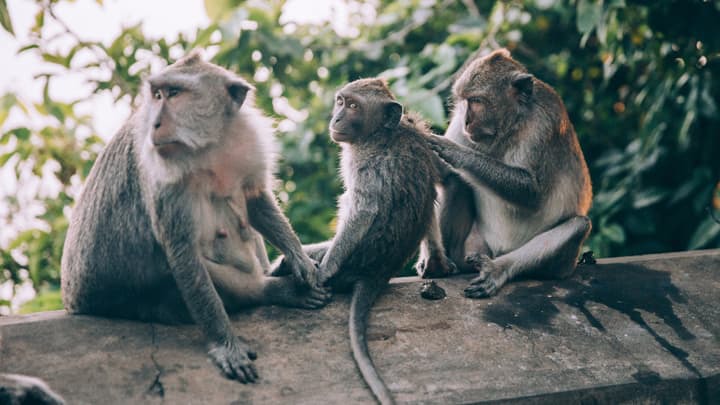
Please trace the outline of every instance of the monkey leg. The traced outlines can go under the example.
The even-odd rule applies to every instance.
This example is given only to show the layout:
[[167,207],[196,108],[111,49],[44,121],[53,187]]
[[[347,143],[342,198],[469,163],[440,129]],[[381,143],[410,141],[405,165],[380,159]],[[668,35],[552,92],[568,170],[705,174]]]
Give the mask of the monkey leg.
[[451,176],[444,182],[438,211],[439,221],[440,239],[444,246],[446,254],[455,265],[459,272],[470,272],[476,270],[464,262],[468,252],[476,252],[467,248],[470,233],[476,220],[476,213],[472,189],[457,176]]
[[331,299],[331,294],[329,289],[316,289],[298,285],[296,281],[289,277],[265,277],[263,291],[265,304],[308,309],[319,309],[326,305]]
[[458,258],[462,264],[461,268],[461,272],[474,272],[478,271],[475,258],[482,256],[491,256],[491,251],[482,232],[480,223],[476,220],[472,225],[464,242],[462,251],[457,253],[462,253],[462,259]]
[[495,295],[504,284],[518,276],[524,274],[545,278],[561,278],[570,276],[575,268],[578,254],[582,243],[590,232],[591,224],[590,219],[585,216],[576,216],[559,224],[555,227],[536,236],[519,248],[495,259],[483,254],[474,255],[468,258],[468,262],[476,267],[480,273],[465,290],[466,297],[473,298],[481,298]]
[[423,278],[435,278],[447,276],[457,272],[455,264],[446,256],[444,247],[443,247],[438,215],[433,214],[426,237],[422,241],[420,247],[420,251],[417,263],[415,265],[415,269],[418,275]]
[[215,286],[228,312],[234,312],[242,308],[259,305],[278,305],[314,309],[324,306],[332,298],[326,289],[315,289],[300,285],[291,277],[268,277],[263,275],[259,266],[249,271],[213,263],[206,265]]
[[[319,263],[323,259],[325,254],[331,245],[332,240],[326,241],[302,246],[303,251],[312,259]],[[290,269],[283,257],[285,256],[280,256],[275,259],[270,267],[270,271],[267,275],[276,277],[290,275]]]

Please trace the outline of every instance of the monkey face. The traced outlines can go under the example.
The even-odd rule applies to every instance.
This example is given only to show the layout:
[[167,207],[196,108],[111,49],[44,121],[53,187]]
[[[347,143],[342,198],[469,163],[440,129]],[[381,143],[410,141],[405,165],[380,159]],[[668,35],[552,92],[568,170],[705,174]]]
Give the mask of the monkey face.
[[350,142],[355,138],[365,132],[366,126],[365,108],[362,108],[365,100],[361,100],[357,97],[349,96],[345,97],[339,92],[336,97],[332,116],[329,127],[331,138],[336,142]]
[[336,142],[352,142],[374,134],[381,130],[391,130],[396,128],[400,121],[402,114],[402,107],[393,97],[384,81],[377,79],[362,79],[350,83],[341,89],[336,95],[332,118],[329,126],[331,138]]
[[532,102],[534,77],[525,71],[524,67],[510,57],[510,53],[504,49],[499,49],[486,56],[478,58],[471,62],[458,78],[453,87],[458,115],[464,107],[465,122],[464,133],[469,139],[475,142],[487,142],[507,134],[523,117],[524,112]]
[[148,93],[146,97],[149,138],[154,150],[164,159],[179,158],[198,153],[219,142],[225,135],[228,126],[245,100],[252,87],[242,79],[225,70],[196,58],[179,61],[148,79]]
[[496,136],[497,130],[496,107],[483,97],[473,97],[464,101],[466,110],[465,117],[465,135],[470,138],[473,142],[481,142]]

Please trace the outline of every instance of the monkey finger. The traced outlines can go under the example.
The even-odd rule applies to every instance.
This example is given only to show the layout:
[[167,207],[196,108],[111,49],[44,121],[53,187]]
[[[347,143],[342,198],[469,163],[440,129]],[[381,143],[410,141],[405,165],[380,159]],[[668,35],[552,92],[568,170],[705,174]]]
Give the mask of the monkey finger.
[[308,298],[305,302],[305,307],[308,309],[318,309],[324,307],[327,303],[327,301],[312,298]]
[[247,357],[251,360],[256,360],[257,358],[257,354],[254,350],[247,348],[249,349],[245,349],[245,350]]
[[219,368],[225,377],[229,379],[235,379],[236,375],[229,362],[225,361],[222,361],[214,360],[215,365]]
[[256,368],[254,364],[250,364],[247,368],[249,372],[249,375],[252,377],[253,381],[257,381],[259,379],[259,375]]
[[485,280],[481,281],[477,278],[472,281],[470,285],[464,289],[465,296],[471,298],[483,298],[493,296],[497,292],[497,288],[496,284],[493,279]]
[[459,270],[457,266],[454,261],[449,258],[447,259],[448,273],[449,275],[456,274],[460,273],[459,272]]
[[257,352],[250,348],[250,346],[245,338],[239,335],[236,337],[238,341],[237,346],[238,344],[238,349],[242,352],[246,354],[246,356],[251,360],[255,360],[257,357]]
[[234,370],[237,380],[243,383],[250,383],[255,381],[256,377],[256,371],[254,370],[254,366],[247,357],[241,356],[243,357],[238,358],[233,361],[232,368]]

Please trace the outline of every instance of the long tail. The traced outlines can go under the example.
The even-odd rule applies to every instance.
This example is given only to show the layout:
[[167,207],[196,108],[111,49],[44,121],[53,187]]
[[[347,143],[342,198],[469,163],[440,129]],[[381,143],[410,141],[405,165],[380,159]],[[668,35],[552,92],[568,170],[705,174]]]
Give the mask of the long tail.
[[349,332],[351,347],[355,361],[365,381],[380,404],[387,405],[395,403],[389,390],[379,375],[370,357],[366,339],[367,319],[371,308],[383,287],[387,283],[376,283],[365,280],[362,280],[355,283],[350,309],[349,322]]

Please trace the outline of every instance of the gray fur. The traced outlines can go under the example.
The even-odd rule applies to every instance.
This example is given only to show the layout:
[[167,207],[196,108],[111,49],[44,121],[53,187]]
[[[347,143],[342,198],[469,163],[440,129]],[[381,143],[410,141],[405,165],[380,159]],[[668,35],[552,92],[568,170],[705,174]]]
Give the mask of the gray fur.
[[[349,106],[352,100],[361,107],[361,113],[354,117],[348,115],[342,105],[336,106],[330,125],[331,137],[341,145],[341,174],[345,190],[339,201],[337,232],[332,240],[303,247],[309,256],[320,261],[321,276],[334,290],[353,291],[349,321],[349,333],[354,358],[365,380],[380,403],[393,403],[392,395],[380,377],[369,356],[365,334],[368,314],[375,300],[393,276],[413,257],[421,242],[431,229],[436,191],[435,186],[440,180],[436,158],[424,140],[430,133],[425,124],[416,117],[405,115],[383,81],[376,79],[364,79],[350,83],[338,92],[338,98],[344,98]],[[275,264],[273,275],[287,272],[281,259]],[[441,247],[435,253],[439,259],[434,264],[448,262]]]
[[9,405],[35,404],[38,405],[63,405],[65,403],[61,396],[54,392],[45,382],[38,378],[23,375],[11,374],[4,374],[0,373],[0,404]]
[[[349,323],[351,343],[354,356],[363,376],[380,403],[393,403],[392,395],[382,381],[369,356],[365,335],[367,316],[374,301],[390,279],[412,258],[431,224],[436,193],[434,185],[439,180],[431,152],[423,139],[427,129],[403,115],[398,128],[369,133],[348,143],[341,143],[341,172],[345,190],[339,201],[338,224],[337,232],[321,262],[320,269],[324,278],[328,279],[334,289],[347,289],[354,286]],[[356,92],[364,83],[353,82],[345,89]]]
[[589,173],[575,133],[562,101],[548,85],[528,74],[524,67],[512,59],[505,49],[469,62],[458,76],[453,89],[455,107],[445,137],[430,138],[431,148],[457,172],[447,177],[439,211],[441,234],[447,253],[462,271],[480,271],[479,275],[465,291],[466,296],[474,298],[494,295],[506,282],[522,274],[549,277],[566,277],[573,272],[580,247],[590,230],[590,221],[586,216],[591,203],[592,195]]
[[[211,357],[227,376],[245,382],[257,380],[257,373],[251,360],[256,356],[233,332],[226,312],[250,305],[275,304],[313,308],[322,307],[330,297],[318,286],[315,263],[303,253],[300,243],[274,199],[271,188],[276,147],[271,122],[252,106],[251,86],[230,72],[201,60],[197,54],[192,54],[149,79],[142,104],[97,159],[72,215],[62,258],[62,289],[65,306],[69,312],[173,323],[195,321],[207,336]],[[269,266],[263,242],[263,235],[289,258],[292,277],[280,278],[263,276]],[[171,89],[182,89],[177,96],[171,96]]]

